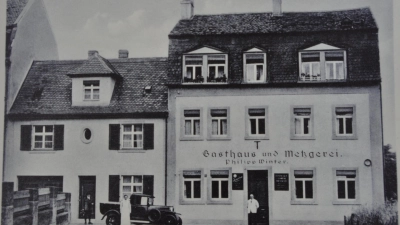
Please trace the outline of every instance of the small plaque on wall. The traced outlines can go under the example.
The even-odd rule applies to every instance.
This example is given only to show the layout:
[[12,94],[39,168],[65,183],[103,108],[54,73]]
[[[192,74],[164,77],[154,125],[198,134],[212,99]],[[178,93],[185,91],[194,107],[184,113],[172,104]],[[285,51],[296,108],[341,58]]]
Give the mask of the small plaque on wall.
[[285,173],[276,173],[275,175],[274,173],[275,183],[275,191],[288,191],[289,189],[289,174]]
[[233,173],[232,176],[232,190],[243,190],[243,173]]

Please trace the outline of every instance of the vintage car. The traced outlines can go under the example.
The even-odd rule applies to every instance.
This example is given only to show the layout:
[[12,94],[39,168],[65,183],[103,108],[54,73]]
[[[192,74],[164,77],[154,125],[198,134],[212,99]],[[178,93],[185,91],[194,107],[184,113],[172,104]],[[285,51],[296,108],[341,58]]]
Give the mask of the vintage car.
[[[133,194],[130,196],[131,210],[130,217],[131,223],[138,224],[146,223],[147,224],[157,224],[178,225],[182,225],[182,220],[179,213],[174,212],[174,208],[171,206],[161,206],[153,205],[154,200],[154,196],[150,195],[142,194]],[[100,203],[100,211],[103,215],[102,220],[106,217],[106,225],[120,225],[120,204],[114,203]]]

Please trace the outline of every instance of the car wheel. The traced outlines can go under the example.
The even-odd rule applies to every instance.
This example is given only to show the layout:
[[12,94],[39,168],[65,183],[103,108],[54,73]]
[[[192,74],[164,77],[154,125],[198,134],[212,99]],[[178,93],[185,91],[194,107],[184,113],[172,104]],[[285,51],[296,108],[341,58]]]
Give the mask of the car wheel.
[[120,225],[120,220],[119,215],[115,214],[115,213],[108,215],[106,220],[106,224],[109,225]]
[[158,222],[161,218],[161,213],[160,211],[156,209],[153,209],[149,211],[148,217],[149,221],[153,223]]
[[177,225],[178,223],[177,224],[177,219],[174,217],[176,216],[168,215],[166,216],[165,217],[165,224],[168,225]]
[[178,225],[182,225],[183,223],[181,218],[179,216]]

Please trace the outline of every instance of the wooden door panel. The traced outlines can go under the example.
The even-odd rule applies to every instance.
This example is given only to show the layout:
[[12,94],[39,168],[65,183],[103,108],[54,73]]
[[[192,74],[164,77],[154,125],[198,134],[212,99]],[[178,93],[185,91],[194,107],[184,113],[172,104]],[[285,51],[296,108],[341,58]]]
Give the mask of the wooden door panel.
[[255,223],[258,225],[268,225],[269,223],[269,217],[268,194],[268,171],[266,170],[249,170],[248,173],[248,195],[253,194],[255,198],[259,203],[259,207],[257,211],[257,214]]

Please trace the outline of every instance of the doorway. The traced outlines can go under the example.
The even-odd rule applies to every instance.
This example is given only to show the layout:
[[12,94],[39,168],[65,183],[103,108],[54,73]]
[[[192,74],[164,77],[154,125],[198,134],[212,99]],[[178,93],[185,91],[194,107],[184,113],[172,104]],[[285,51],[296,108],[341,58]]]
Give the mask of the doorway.
[[79,215],[79,219],[83,219],[84,217],[79,212],[81,212],[84,208],[84,201],[88,193],[89,194],[90,194],[94,204],[92,208],[91,219],[95,219],[95,215],[96,209],[95,211],[96,203],[96,198],[95,200],[96,194],[96,189],[95,191],[96,185],[96,177],[94,176],[79,176],[79,210],[78,215]]
[[268,193],[268,170],[248,170],[248,196],[247,196],[249,199],[250,194],[253,194],[255,199],[259,202],[259,207],[253,223],[259,225],[268,225],[269,223],[269,216]]

